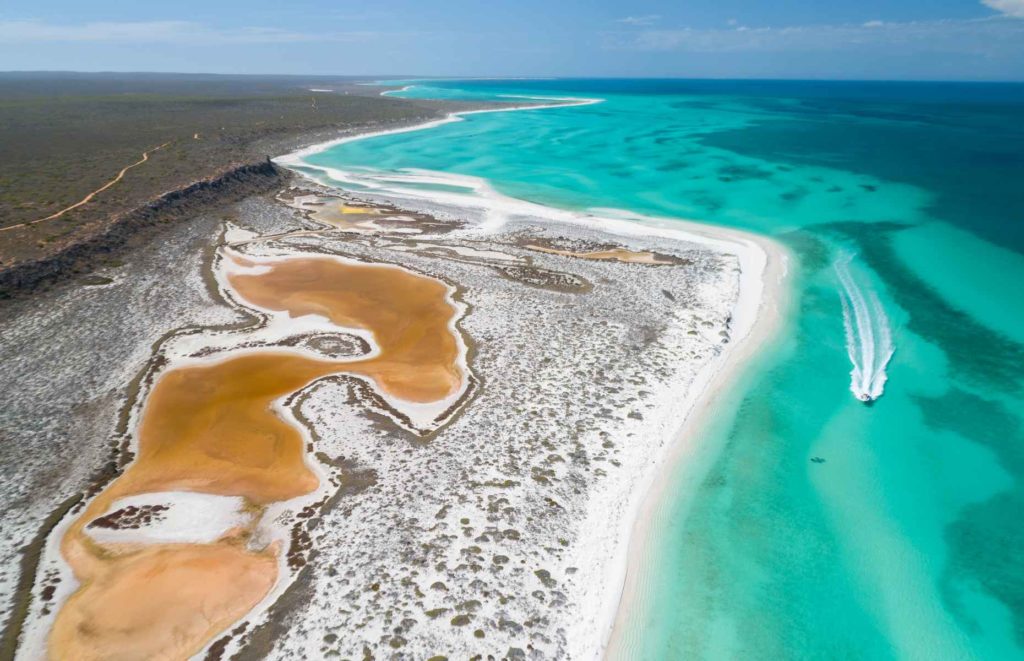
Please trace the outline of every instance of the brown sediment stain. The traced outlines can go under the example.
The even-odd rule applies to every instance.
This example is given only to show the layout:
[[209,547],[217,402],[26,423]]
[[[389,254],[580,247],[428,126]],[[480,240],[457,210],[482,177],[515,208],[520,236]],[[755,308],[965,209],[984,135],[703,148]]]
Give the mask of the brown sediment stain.
[[307,446],[300,429],[277,415],[274,404],[327,375],[350,374],[366,377],[384,394],[404,401],[424,403],[441,401],[459,392],[463,385],[462,350],[452,323],[458,313],[443,282],[395,267],[314,257],[268,260],[230,255],[236,267],[261,267],[258,273],[233,272],[226,278],[237,297],[255,307],[288,313],[293,317],[311,314],[323,315],[340,327],[369,330],[379,351],[370,357],[334,361],[288,350],[257,350],[168,370],[151,386],[136,433],[137,451],[134,461],[71,522],[61,541],[61,551],[81,586],[61,607],[47,643],[52,658],[99,659],[184,658],[195,654],[263,600],[277,583],[282,541],[261,545],[254,540],[258,516],[212,543],[100,543],[86,534],[86,525],[107,513],[118,499],[141,493],[183,491],[242,497],[253,509],[312,493],[319,487],[319,479],[306,462]]
[[628,263],[636,263],[652,265],[669,265],[678,264],[680,260],[647,251],[634,251],[619,247],[580,252],[532,244],[526,244],[525,248],[539,252],[592,260],[611,260]]
[[269,272],[256,275],[239,274],[229,276],[230,285],[244,299],[261,308],[287,312],[293,316],[312,314],[325,316],[338,326],[372,331],[381,353],[374,357],[345,363],[343,371],[368,376],[384,392],[397,398],[414,402],[434,402],[454,394],[461,385],[461,369],[458,363],[460,347],[450,326],[456,311],[448,300],[448,288],[444,283],[395,267],[344,262],[326,256],[269,262]]
[[380,213],[378,209],[371,207],[360,206],[356,205],[343,204],[339,206],[339,211],[343,214],[367,214],[376,215]]
[[300,211],[307,219],[343,232],[378,233],[388,233],[396,230],[420,233],[443,234],[463,226],[461,221],[439,218],[427,213],[401,209],[395,206],[361,200],[354,200],[303,189],[296,189],[279,194],[277,199]]
[[273,588],[277,575],[277,561],[274,552],[253,553],[236,544],[219,543],[207,545],[154,545],[107,562],[109,569],[98,573],[64,604],[50,637],[50,655],[59,659],[185,659],[199,651],[206,642],[251,610]]
[[295,207],[305,211],[309,219],[340,229],[347,230],[364,231],[377,229],[374,220],[382,217],[383,210],[373,206],[366,206],[351,204],[337,198],[317,196],[313,201],[296,201]]
[[378,228],[374,221],[380,214],[374,209],[357,207],[341,204],[342,205],[327,206],[313,210],[310,215],[311,219],[340,229],[357,230],[372,230]]

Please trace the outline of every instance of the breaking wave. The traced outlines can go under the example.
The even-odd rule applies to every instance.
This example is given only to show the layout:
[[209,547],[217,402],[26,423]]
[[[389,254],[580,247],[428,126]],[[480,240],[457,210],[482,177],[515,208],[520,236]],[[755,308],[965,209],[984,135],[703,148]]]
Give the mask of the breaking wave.
[[842,288],[840,295],[843,311],[847,351],[852,365],[850,391],[861,401],[872,401],[882,396],[887,378],[886,367],[895,352],[889,320],[877,295],[871,288],[863,289],[854,277],[849,268],[853,258],[853,254],[843,253],[835,263],[834,267]]

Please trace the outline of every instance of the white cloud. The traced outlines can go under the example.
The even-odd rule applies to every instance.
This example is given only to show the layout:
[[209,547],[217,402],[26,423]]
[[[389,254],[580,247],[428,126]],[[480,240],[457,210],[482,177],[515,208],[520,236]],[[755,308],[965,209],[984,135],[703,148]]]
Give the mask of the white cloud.
[[886,49],[910,53],[924,51],[992,55],[1008,52],[1024,54],[1024,22],[998,17],[980,19],[897,22],[870,21],[864,24],[821,25],[779,27],[738,27],[727,29],[653,29],[605,33],[604,47],[611,50],[703,52],[776,52],[855,51],[867,48]]
[[1018,18],[1024,18],[1024,0],[981,0],[983,4],[1007,16]]
[[78,24],[56,24],[33,20],[11,21],[0,20],[0,42],[7,43],[72,42],[137,44],[251,44],[308,42],[317,41],[352,41],[374,37],[375,33],[363,32],[321,33],[306,33],[266,27],[219,28],[187,21],[93,22]]
[[661,16],[656,14],[650,14],[652,15],[630,16],[617,20],[616,22],[628,25],[642,27],[654,25],[661,19]]

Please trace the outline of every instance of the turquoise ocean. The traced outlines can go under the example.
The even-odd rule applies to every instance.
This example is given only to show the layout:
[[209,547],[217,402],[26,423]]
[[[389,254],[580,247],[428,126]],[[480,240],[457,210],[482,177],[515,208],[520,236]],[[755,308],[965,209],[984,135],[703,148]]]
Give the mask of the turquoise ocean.
[[[305,157],[310,165],[399,177],[410,168],[481,177],[506,196],[571,210],[612,208],[649,216],[688,219],[761,233],[787,246],[791,253],[790,306],[777,339],[762,348],[700,433],[698,458],[675,470],[673,491],[656,510],[640,579],[642,588],[623,633],[625,657],[645,659],[1024,659],[1024,85],[984,84],[642,80],[417,80],[398,95],[426,98],[515,101],[515,97],[602,98],[594,105],[473,115],[434,128],[357,140]],[[450,193],[473,195],[459,186],[438,186]]]

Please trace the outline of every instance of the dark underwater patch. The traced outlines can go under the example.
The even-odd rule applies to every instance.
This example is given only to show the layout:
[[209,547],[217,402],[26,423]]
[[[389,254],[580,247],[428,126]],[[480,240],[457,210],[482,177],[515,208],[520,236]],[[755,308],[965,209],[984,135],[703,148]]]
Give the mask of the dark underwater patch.
[[777,235],[776,238],[782,242],[800,257],[798,261],[801,268],[809,273],[812,273],[830,266],[830,250],[828,246],[822,239],[811,232],[799,229]]
[[776,113],[742,127],[713,132],[694,137],[700,144],[751,158],[788,165],[836,168],[876,179],[912,185],[934,195],[926,211],[933,218],[951,223],[999,245],[1024,253],[1024,222],[1019,222],[1024,201],[1024,136],[1019,119],[1024,105],[1015,97],[1012,103],[977,104],[968,108],[955,104],[938,104],[923,100],[873,111],[840,99],[830,103],[817,99],[808,104],[768,104]]
[[804,187],[783,192],[779,196],[783,201],[792,203],[800,200],[807,196],[808,192]]
[[1001,402],[984,398],[959,388],[952,388],[939,397],[912,396],[922,414],[926,425],[932,430],[952,432],[993,452],[1002,468],[1016,479],[1013,488],[961,511],[957,519],[947,527],[945,537],[950,549],[949,559],[940,583],[943,598],[950,610],[969,630],[978,631],[978,625],[960,599],[958,587],[973,580],[1011,609],[1017,641],[1024,646],[1024,554],[1024,530],[1017,524],[1024,509],[1024,486],[1019,480],[1024,473],[1024,439],[1021,434],[1021,420]]
[[936,431],[950,431],[992,450],[1005,470],[1014,475],[1024,475],[1024,440],[1021,436],[1021,420],[1000,402],[987,399],[959,388],[954,387],[943,395],[937,397],[911,396],[922,412],[926,426]]
[[923,415],[925,425],[936,432],[949,431],[991,450],[1003,468],[1017,479],[1012,489],[961,510],[957,519],[946,528],[945,538],[950,550],[948,561],[940,582],[940,589],[947,607],[967,629],[978,632],[978,625],[960,598],[960,586],[974,581],[1011,609],[1017,641],[1024,645],[1024,558],[1019,551],[1024,548],[1024,533],[1017,523],[1024,510],[1024,487],[1018,478],[1024,474],[1024,439],[1021,435],[1021,420],[1001,402],[984,398],[959,388],[953,388],[939,397],[911,396]]
[[1011,611],[1015,639],[1024,648],[1024,553],[1024,528],[1019,523],[1024,507],[1024,495],[1019,488],[996,496],[982,503],[966,507],[958,520],[947,528],[945,538],[950,550],[948,568],[943,577],[942,592],[953,612],[972,628],[978,628],[957,598],[956,585],[966,578],[976,580],[984,590],[999,600]]
[[720,167],[717,172],[720,180],[725,181],[745,180],[754,179],[770,179],[774,174],[769,170],[757,167],[734,164]]
[[685,170],[691,168],[691,162],[683,160],[672,160],[661,164],[655,169],[659,172],[669,172]]

